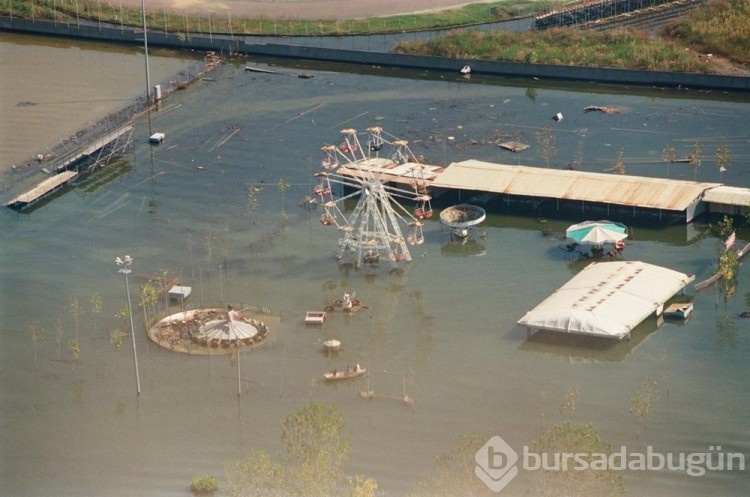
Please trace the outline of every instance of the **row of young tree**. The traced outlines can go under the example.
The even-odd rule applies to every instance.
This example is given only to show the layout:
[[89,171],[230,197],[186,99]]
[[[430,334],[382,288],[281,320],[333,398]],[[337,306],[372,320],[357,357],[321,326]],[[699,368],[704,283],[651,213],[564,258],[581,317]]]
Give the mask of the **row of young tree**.
[[[103,309],[102,297],[97,293],[93,293],[88,300],[89,307],[77,296],[70,296],[64,307],[72,322],[74,335],[65,342],[66,331],[63,319],[59,317],[55,324],[54,337],[56,341],[56,354],[58,362],[63,360],[63,354],[66,350],[75,361],[80,360],[83,352],[81,346],[81,331],[83,316],[89,313],[93,316],[101,316]],[[161,313],[166,312],[169,307],[169,302],[160,298],[161,293],[159,287],[164,285],[154,281],[149,281],[139,286],[138,306],[141,310],[146,328]],[[94,317],[94,327],[98,328],[102,325],[107,331],[111,345],[117,350],[122,346],[123,338],[129,335],[129,325],[130,311],[126,304],[113,314],[119,324],[110,330],[109,325],[100,323],[100,318]],[[34,368],[38,367],[38,343],[46,338],[47,334],[39,321],[35,321],[29,324],[29,331],[34,347]],[[166,282],[166,270],[161,273]]]
[[[666,145],[661,153],[661,160],[667,164],[667,177],[669,177],[669,165],[680,162],[687,163],[693,172],[693,180],[697,178],[698,171],[704,161],[703,142],[696,141],[690,154],[684,158],[678,157],[676,148],[671,144]],[[552,126],[546,126],[536,133],[538,149],[538,155],[544,162],[547,168],[551,163],[558,155],[556,137]],[[719,181],[723,181],[723,175],[728,169],[732,160],[729,148],[726,143],[722,143],[714,149],[714,162],[719,172]],[[626,175],[626,161],[623,150],[620,150],[610,170],[616,174]],[[582,151],[583,145],[579,143],[578,157],[575,162],[578,167],[583,163]]]

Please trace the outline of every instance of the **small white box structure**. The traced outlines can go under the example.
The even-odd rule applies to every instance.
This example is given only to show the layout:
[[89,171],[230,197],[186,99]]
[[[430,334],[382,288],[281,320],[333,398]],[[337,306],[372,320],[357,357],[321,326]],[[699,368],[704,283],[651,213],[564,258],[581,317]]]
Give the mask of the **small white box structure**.
[[177,300],[187,299],[191,294],[192,288],[188,286],[183,286],[178,285],[171,287],[168,291],[169,298]]
[[325,322],[326,312],[322,311],[307,311],[305,318],[305,323],[313,325],[321,325]]
[[155,144],[159,144],[163,142],[165,138],[165,134],[160,132],[157,132],[150,136],[149,141],[150,143]]

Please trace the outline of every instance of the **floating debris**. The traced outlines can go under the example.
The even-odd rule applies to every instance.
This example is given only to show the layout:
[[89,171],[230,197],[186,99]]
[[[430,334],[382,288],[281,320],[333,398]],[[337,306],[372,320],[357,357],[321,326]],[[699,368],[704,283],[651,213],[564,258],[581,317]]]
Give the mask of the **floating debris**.
[[509,141],[496,144],[500,147],[509,150],[513,152],[519,153],[529,148],[531,146],[517,141]]
[[317,325],[321,325],[325,322],[326,312],[324,311],[307,311],[305,318],[305,324]]
[[602,112],[606,114],[620,114],[620,109],[616,107],[610,106],[588,106],[583,109],[586,113],[594,111]]

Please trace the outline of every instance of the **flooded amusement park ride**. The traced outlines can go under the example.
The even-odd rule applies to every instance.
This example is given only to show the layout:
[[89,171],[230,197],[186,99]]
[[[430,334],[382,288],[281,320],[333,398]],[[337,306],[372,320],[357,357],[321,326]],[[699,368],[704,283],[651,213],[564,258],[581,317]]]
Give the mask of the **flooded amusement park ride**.
[[[336,227],[340,233],[337,255],[338,260],[350,258],[358,268],[360,264],[375,266],[381,261],[388,261],[395,265],[412,260],[408,247],[424,243],[423,221],[432,218],[431,198],[427,191],[426,166],[421,165],[408,147],[408,142],[388,135],[379,127],[369,127],[361,138],[355,129],[343,129],[339,143],[322,146],[321,170],[314,175],[319,179],[313,190],[316,196],[315,202],[321,204],[325,210],[320,219],[323,225]],[[347,211],[344,204],[351,199],[358,199],[353,210]],[[413,210],[407,209],[401,202],[414,204]],[[344,192],[336,199],[334,192]]]
[[484,209],[478,206],[467,204],[460,204],[444,209],[440,214],[440,220],[443,226],[449,228],[451,241],[466,241],[472,237],[477,230],[477,227],[486,219],[486,213]]
[[222,349],[244,347],[256,345],[266,339],[268,334],[268,326],[258,319],[246,317],[231,308],[227,311],[217,308],[210,308],[198,309],[181,312],[167,316],[159,321],[149,328],[148,336],[153,341],[165,348],[174,351],[192,354],[209,354]]

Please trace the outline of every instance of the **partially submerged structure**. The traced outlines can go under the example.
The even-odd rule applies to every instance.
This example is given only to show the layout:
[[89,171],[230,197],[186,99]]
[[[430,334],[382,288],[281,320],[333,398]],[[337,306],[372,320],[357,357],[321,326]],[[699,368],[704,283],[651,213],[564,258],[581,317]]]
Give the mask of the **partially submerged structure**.
[[[166,316],[151,326],[148,331],[149,338],[160,346],[173,351],[191,354],[208,354],[217,353],[228,348],[237,348],[255,346],[266,339],[269,331],[267,324],[257,319],[243,316],[230,310],[229,312],[219,308],[203,308],[180,312]],[[253,314],[263,309],[254,309]]]
[[707,206],[709,212],[724,214],[735,216],[744,216],[747,210],[750,206],[750,189],[746,188],[721,185],[706,191],[702,200]]
[[578,212],[593,212],[607,216],[620,212],[631,215],[646,214],[683,218],[684,222],[689,222],[706,211],[707,205],[702,202],[704,192],[722,185],[714,183],[566,170],[498,164],[473,159],[451,164],[431,182],[431,187],[472,192],[492,192],[503,202],[531,201],[537,204],[548,202],[554,210],[574,209]]
[[638,261],[593,262],[519,320],[518,324],[526,326],[529,331],[533,329],[616,339],[627,337],[636,326],[651,315],[660,315],[663,311],[665,302],[681,291],[694,279],[692,275]]
[[5,206],[18,210],[24,210],[29,208],[58,191],[68,184],[76,181],[80,176],[89,174],[109,164],[126,153],[132,146],[134,127],[130,124],[126,124],[99,136],[56,159],[50,169],[42,168],[43,171],[51,176],[35,184],[19,194],[3,202]]

